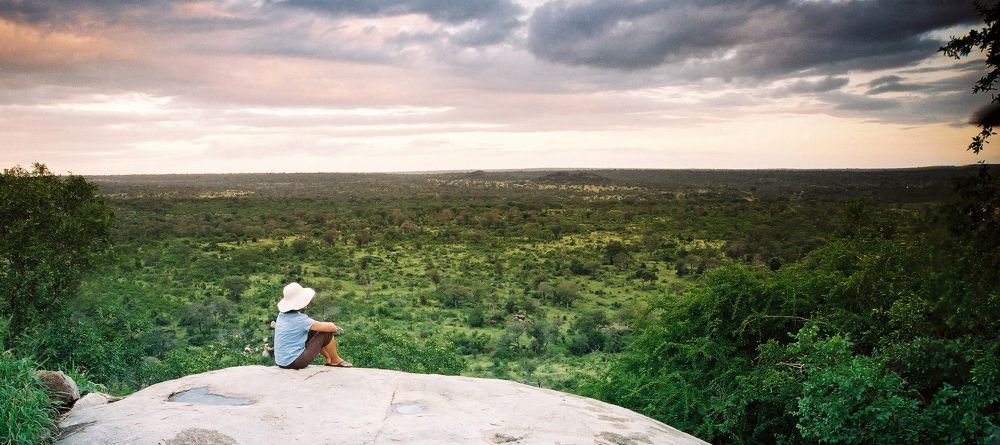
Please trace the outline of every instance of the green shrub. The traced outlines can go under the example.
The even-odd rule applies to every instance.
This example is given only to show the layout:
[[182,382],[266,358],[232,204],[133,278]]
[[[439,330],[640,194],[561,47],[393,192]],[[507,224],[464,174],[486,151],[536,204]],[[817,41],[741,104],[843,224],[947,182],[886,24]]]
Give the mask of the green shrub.
[[55,414],[41,381],[35,375],[32,362],[27,359],[15,359],[10,352],[0,354],[0,419],[3,423],[0,433],[0,443],[23,444],[32,444],[40,442],[45,434],[54,426],[53,418]]
[[904,381],[886,368],[884,360],[863,356],[852,356],[853,344],[846,338],[835,336],[825,339],[818,338],[816,326],[811,326],[799,331],[797,342],[787,348],[800,357],[804,376],[801,395],[798,399],[798,427],[803,439],[829,443],[919,443],[919,423],[918,402],[907,389]]
[[211,343],[204,346],[190,346],[169,351],[162,360],[148,359],[143,362],[140,373],[144,379],[142,383],[146,385],[199,373],[236,366],[253,365],[272,365],[269,359],[264,359],[258,354],[247,354],[232,345],[226,345],[224,341],[217,343]]
[[464,284],[452,281],[443,281],[437,285],[436,291],[439,299],[444,305],[451,307],[458,307],[471,298],[474,291]]
[[414,335],[410,336],[388,330],[378,324],[363,326],[359,326],[351,330],[349,334],[338,338],[340,354],[353,362],[356,366],[397,370],[420,373],[433,373],[449,375],[459,374],[465,367],[464,359],[455,351],[455,345],[438,342],[419,342]]
[[85,372],[91,379],[122,391],[134,390],[140,378],[138,374],[144,355],[143,346],[139,341],[141,333],[150,328],[150,322],[138,317],[121,307],[102,307],[89,314],[78,314],[67,311],[55,315],[50,323],[19,345],[19,351],[38,351],[40,362],[51,368],[75,370]]
[[105,385],[92,381],[86,373],[73,370],[69,370],[65,372],[76,384],[80,393],[81,397],[89,393],[95,392],[106,393],[110,391]]
[[571,281],[563,281],[556,285],[552,292],[552,296],[553,300],[556,304],[563,305],[567,307],[571,307],[573,302],[578,299],[580,295],[577,284]]
[[461,333],[462,332],[454,334],[451,338],[451,340],[462,354],[479,354],[487,352],[489,349],[489,342],[490,338],[487,334],[479,332],[473,332],[469,334]]
[[485,324],[485,309],[480,305],[476,305],[470,312],[467,318],[467,322],[468,326],[475,328],[482,328]]
[[[729,265],[707,272],[699,286],[682,295],[661,301],[659,320],[637,323],[637,333],[619,358],[600,375],[582,382],[582,393],[635,410],[710,441],[730,443],[990,443],[998,435],[1000,392],[1000,343],[996,336],[996,289],[964,284],[961,252],[950,252],[919,237],[912,239],[861,238],[836,241],[776,270]],[[581,316],[575,321],[568,346],[571,353],[583,353],[590,346],[586,335],[602,324],[598,318]]]

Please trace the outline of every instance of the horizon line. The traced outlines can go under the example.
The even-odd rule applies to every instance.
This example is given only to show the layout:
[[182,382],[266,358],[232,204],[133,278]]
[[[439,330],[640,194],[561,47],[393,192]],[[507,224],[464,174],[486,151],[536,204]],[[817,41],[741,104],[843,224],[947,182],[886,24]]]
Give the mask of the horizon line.
[[981,165],[994,166],[999,164],[977,162],[965,164],[944,164],[923,166],[901,167],[840,167],[818,168],[783,167],[753,168],[653,168],[631,167],[587,167],[579,168],[569,167],[513,168],[494,169],[478,168],[439,170],[364,171],[281,171],[205,172],[183,173],[174,172],[152,173],[101,173],[97,174],[89,173],[77,174],[70,172],[62,176],[71,175],[89,177],[133,176],[185,176],[208,175],[265,175],[269,174],[282,175],[334,174],[401,175],[425,175],[480,172],[493,173],[564,171],[721,171],[743,171],[747,172],[758,171],[892,171],[942,169],[953,168],[957,169],[973,167]]

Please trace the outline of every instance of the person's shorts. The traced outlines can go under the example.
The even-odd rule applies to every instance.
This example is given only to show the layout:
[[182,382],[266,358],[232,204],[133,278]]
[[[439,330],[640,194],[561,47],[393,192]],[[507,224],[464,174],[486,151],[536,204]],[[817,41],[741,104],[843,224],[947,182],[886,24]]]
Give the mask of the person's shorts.
[[278,366],[285,369],[301,369],[307,367],[320,352],[322,348],[331,342],[333,338],[333,333],[329,332],[322,332],[310,330],[305,343],[305,350],[294,360],[290,364],[283,366]]

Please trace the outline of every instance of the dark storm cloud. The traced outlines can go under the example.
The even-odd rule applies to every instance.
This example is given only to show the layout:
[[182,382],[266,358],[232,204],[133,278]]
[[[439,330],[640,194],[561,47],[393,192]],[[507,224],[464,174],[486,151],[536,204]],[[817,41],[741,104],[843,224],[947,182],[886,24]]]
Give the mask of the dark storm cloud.
[[890,99],[857,94],[851,94],[840,92],[833,92],[819,96],[822,100],[832,106],[838,116],[858,118],[873,122],[904,124],[909,125],[925,125],[943,123],[956,127],[967,127],[970,114],[981,106],[990,102],[990,97],[981,95],[974,96],[962,91],[928,95],[921,95]]
[[73,28],[93,29],[101,25],[114,24],[123,24],[164,31],[187,32],[200,32],[230,29],[241,29],[265,25],[273,19],[263,14],[245,14],[259,12],[256,7],[241,5],[244,14],[211,17],[197,16],[185,16],[177,13],[176,9],[187,4],[195,4],[194,0],[38,0],[0,0],[0,19],[52,29]]
[[910,74],[914,74],[931,73],[943,71],[956,72],[980,72],[985,68],[984,61],[980,59],[972,59],[974,60],[958,61],[954,61],[952,64],[940,66],[932,66],[908,68],[899,72]]
[[928,86],[922,85],[904,83],[904,78],[897,75],[888,75],[872,80],[869,84],[869,89],[865,94],[872,95],[895,92],[913,92],[926,90]]
[[107,20],[112,21],[122,16],[125,12],[139,9],[147,11],[153,10],[160,11],[169,10],[172,3],[183,3],[164,0],[53,0],[46,1],[38,0],[0,0],[0,17],[8,20],[24,23],[60,25],[75,22],[81,14],[90,13]]
[[453,44],[460,46],[475,47],[496,44],[506,40],[511,33],[522,26],[522,22],[512,16],[505,19],[502,16],[492,20],[479,21],[470,28],[454,34],[449,37],[448,41]]
[[867,95],[876,95],[885,93],[914,92],[930,95],[960,93],[967,96],[971,93],[971,87],[981,74],[974,72],[966,72],[956,71],[961,74],[931,81],[915,82],[896,74],[884,76],[874,79],[868,83]]
[[869,112],[882,111],[899,108],[903,105],[902,101],[890,99],[875,98],[864,95],[839,92],[832,92],[823,96],[824,100],[834,105],[834,109],[845,111],[852,111]]
[[787,91],[791,93],[798,94],[820,93],[837,90],[847,85],[850,80],[846,77],[837,77],[829,76],[823,79],[815,81],[801,80],[795,82],[787,87]]
[[881,87],[887,85],[898,84],[903,80],[903,77],[896,75],[887,75],[874,79],[869,82],[869,87],[874,88]]
[[708,64],[704,74],[711,77],[730,78],[735,77],[764,78],[806,73],[840,73],[857,69],[869,70],[906,66],[931,56],[942,42],[927,37],[926,32],[973,21],[976,15],[970,2],[943,0],[901,0],[832,2],[789,0],[755,0],[733,1],[711,0],[638,0],[623,2],[592,0],[572,3],[556,0],[537,7],[529,21],[529,48],[537,57],[558,63],[630,70],[647,69],[667,63]]
[[273,4],[297,7],[334,15],[351,15],[375,17],[400,15],[413,13],[424,14],[436,20],[452,23],[459,23],[504,15],[517,14],[521,8],[508,0],[470,0],[462,1],[440,0],[419,0],[415,1],[397,0],[291,0],[281,1],[271,1]]
[[[893,74],[876,78],[863,85],[869,87],[863,94],[835,91],[819,94],[818,99],[832,107],[840,116],[860,118],[876,122],[921,125],[943,123],[958,127],[967,125],[969,114],[991,100],[989,95],[972,95],[969,90],[973,82],[978,78],[978,74],[956,71],[955,75],[935,80],[918,82],[903,76]],[[915,94],[889,96],[882,96],[878,94],[890,92],[910,92]]]

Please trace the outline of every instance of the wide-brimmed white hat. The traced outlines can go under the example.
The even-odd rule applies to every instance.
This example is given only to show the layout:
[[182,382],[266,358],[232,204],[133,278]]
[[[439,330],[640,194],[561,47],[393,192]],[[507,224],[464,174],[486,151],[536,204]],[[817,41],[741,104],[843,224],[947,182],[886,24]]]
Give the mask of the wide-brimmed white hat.
[[311,300],[315,295],[315,290],[308,288],[303,288],[298,282],[292,282],[284,287],[283,292],[283,297],[277,305],[280,312],[284,312],[301,309],[308,305]]

